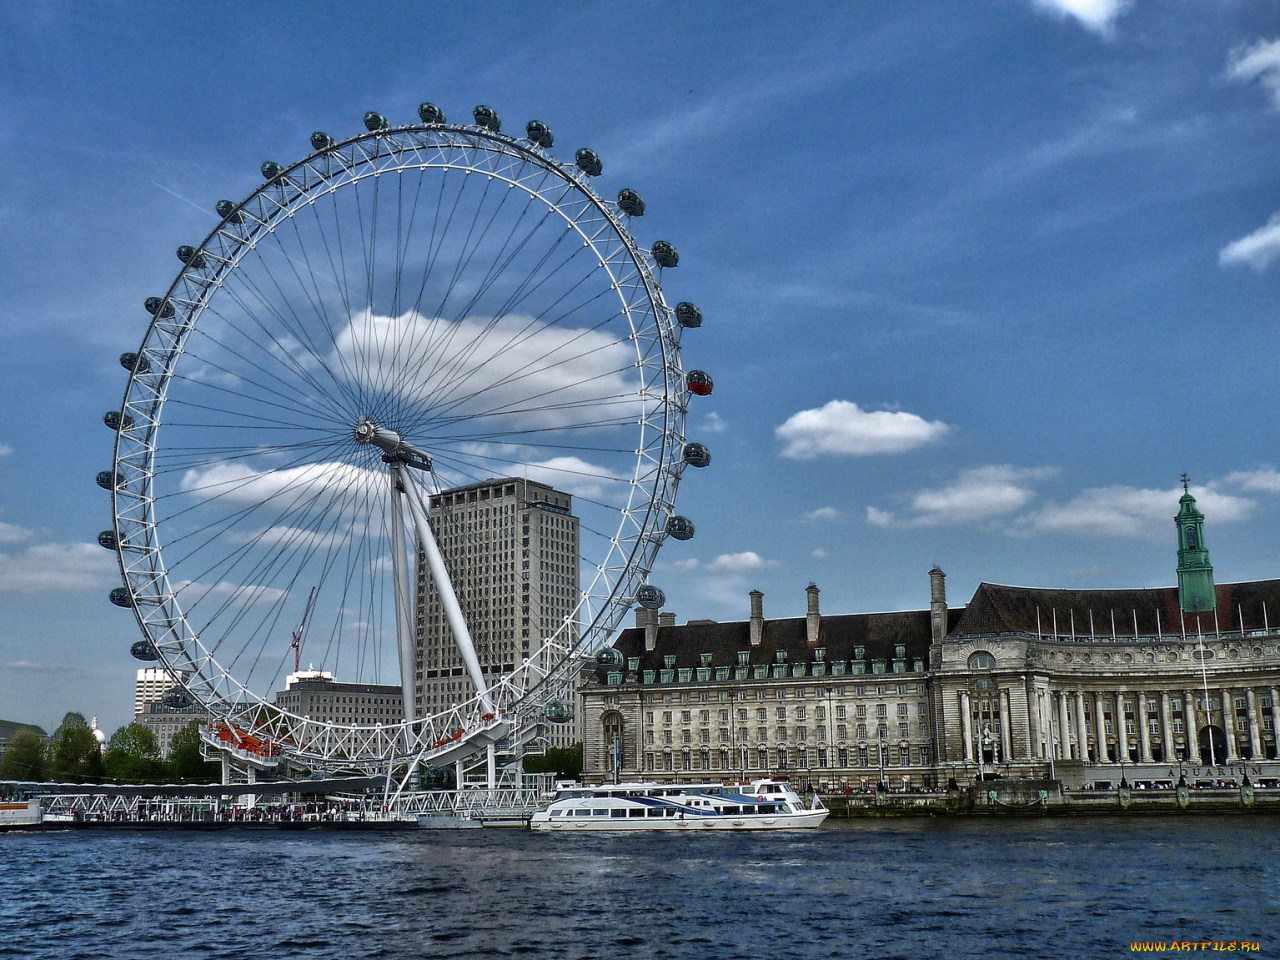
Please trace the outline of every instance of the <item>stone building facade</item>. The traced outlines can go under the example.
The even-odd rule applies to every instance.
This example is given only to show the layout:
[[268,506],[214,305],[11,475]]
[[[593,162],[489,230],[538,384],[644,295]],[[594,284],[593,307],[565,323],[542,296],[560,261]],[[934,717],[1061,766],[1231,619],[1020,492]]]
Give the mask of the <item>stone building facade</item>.
[[590,779],[715,780],[783,773],[836,789],[886,782],[893,789],[969,782],[983,776],[1061,777],[1096,783],[1280,777],[1276,733],[1280,696],[1280,605],[1280,580],[1214,585],[1200,515],[1188,492],[1179,512],[1179,586],[1136,590],[1059,590],[980,584],[964,607],[949,607],[943,570],[929,571],[930,608],[903,612],[823,616],[811,584],[805,618],[765,620],[761,593],[752,591],[750,619],[727,624],[695,620],[678,627],[672,615],[642,610],[581,688],[585,775]]

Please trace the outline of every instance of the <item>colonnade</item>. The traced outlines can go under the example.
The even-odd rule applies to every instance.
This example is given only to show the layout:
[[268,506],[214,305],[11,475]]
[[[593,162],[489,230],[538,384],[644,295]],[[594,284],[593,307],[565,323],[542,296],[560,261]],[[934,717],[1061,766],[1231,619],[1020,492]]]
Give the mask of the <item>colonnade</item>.
[[[1025,727],[1029,742],[1015,742],[1010,687],[980,694],[998,709],[999,762],[1036,759],[1076,759],[1098,762],[1167,762],[1177,757],[1180,744],[1185,748],[1184,759],[1211,762],[1210,752],[1200,750],[1200,728],[1217,725],[1225,735],[1225,752],[1218,757],[1219,744],[1212,744],[1213,762],[1228,763],[1242,759],[1239,739],[1247,734],[1250,759],[1265,758],[1264,718],[1272,718],[1272,740],[1280,717],[1280,688],[1212,685],[1207,692],[1193,683],[1155,690],[1115,687],[1103,690],[1033,688]],[[975,730],[973,694],[963,689],[957,692],[963,757],[968,762],[979,762],[985,734],[994,743],[995,731]],[[1244,696],[1244,720],[1237,721],[1236,697]],[[1174,718],[1174,702],[1180,705],[1182,717]],[[1127,729],[1129,713],[1133,714],[1134,731]],[[1107,749],[1114,743],[1115,759],[1111,760]],[[1109,715],[1113,727],[1108,733],[1105,721]]]

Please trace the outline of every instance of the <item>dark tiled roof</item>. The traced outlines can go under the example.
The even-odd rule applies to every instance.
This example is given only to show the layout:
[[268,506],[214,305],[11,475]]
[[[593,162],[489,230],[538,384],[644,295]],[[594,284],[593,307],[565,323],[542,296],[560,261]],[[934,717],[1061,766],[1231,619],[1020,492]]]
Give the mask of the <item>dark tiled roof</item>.
[[[927,659],[931,639],[929,610],[886,613],[822,616],[818,642],[812,645],[807,642],[807,618],[764,620],[761,645],[750,647],[750,621],[722,623],[697,621],[681,626],[658,627],[655,651],[645,653],[643,628],[631,628],[622,632],[613,645],[627,658],[640,657],[640,669],[662,669],[664,655],[675,655],[677,668],[701,666],[700,654],[712,653],[712,666],[736,666],[738,651],[751,650],[750,664],[774,663],[776,650],[786,650],[788,663],[811,662],[813,647],[825,647],[827,661],[853,660],[856,646],[865,646],[865,660],[893,660],[896,645],[905,645],[907,659]],[[950,611],[953,622],[962,611]]]
[[[1096,636],[1111,636],[1113,613],[1116,636],[1134,635],[1135,629],[1139,635],[1176,634],[1182,630],[1177,587],[1117,590],[1069,590],[1016,587],[981,583],[949,634],[955,636],[1020,632],[1053,634],[1055,611],[1058,635],[1069,635],[1074,631],[1075,636],[1090,636],[1091,629]],[[1239,630],[1241,614],[1248,630],[1280,622],[1280,579],[1217,585],[1218,623],[1221,629]],[[1213,613],[1200,615],[1203,630],[1213,628]],[[1194,630],[1194,615],[1186,615],[1187,630]]]

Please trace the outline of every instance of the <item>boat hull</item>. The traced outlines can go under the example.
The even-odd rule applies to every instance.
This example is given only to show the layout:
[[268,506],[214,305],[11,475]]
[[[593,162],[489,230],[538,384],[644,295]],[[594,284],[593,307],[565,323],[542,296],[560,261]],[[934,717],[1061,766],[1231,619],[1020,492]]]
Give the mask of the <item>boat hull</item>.
[[34,800],[27,802],[0,802],[0,831],[23,830],[35,830],[40,828],[43,817],[43,812],[38,800]]
[[536,814],[529,824],[530,829],[565,832],[612,831],[679,831],[687,833],[815,828],[821,825],[830,813],[827,809],[819,809],[784,815],[701,816],[652,819],[578,818],[542,819],[546,814]]

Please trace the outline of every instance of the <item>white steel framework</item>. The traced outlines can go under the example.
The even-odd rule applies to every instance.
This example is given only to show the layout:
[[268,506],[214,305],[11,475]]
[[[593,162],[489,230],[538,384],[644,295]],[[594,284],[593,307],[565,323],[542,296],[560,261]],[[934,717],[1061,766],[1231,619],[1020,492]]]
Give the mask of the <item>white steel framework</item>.
[[[118,419],[112,486],[114,541],[125,588],[114,601],[131,606],[152,652],[208,710],[213,727],[271,758],[288,755],[313,766],[379,766],[456,761],[540,720],[543,704],[572,690],[576,655],[599,648],[616,629],[646,578],[666,533],[684,463],[686,394],[678,325],[658,283],[662,270],[630,233],[631,218],[594,192],[592,177],[533,142],[481,126],[438,123],[378,128],[337,143],[317,133],[321,149],[289,167],[263,164],[269,179],[238,204],[219,204],[222,219],[199,246],[179,249],[184,265],[163,297],[147,301],[153,319],[135,356]],[[583,522],[581,595],[573,614],[505,675],[483,674],[455,592],[490,589],[487,583],[450,584],[427,519],[429,492],[496,475],[533,477],[573,491]],[[282,711],[270,699],[292,660],[290,631],[315,587],[305,658],[357,681],[401,683],[405,714],[344,723]],[[414,710],[414,584],[411,550],[430,566],[474,691],[445,711]],[[488,577],[519,577],[522,559],[512,556]]]

